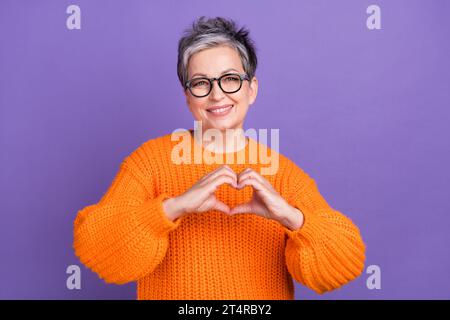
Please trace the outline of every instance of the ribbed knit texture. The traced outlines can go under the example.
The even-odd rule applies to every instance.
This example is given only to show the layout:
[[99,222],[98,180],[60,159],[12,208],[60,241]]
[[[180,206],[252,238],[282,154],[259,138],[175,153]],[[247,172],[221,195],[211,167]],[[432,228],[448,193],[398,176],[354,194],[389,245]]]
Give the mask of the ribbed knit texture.
[[[178,143],[168,134],[145,142],[124,159],[111,185],[98,203],[87,206],[78,212],[74,225],[74,249],[81,262],[96,273],[108,283],[124,284],[133,281],[137,281],[137,299],[294,299],[293,279],[319,293],[323,293],[337,288],[359,276],[364,268],[365,248],[358,229],[349,218],[331,207],[321,195],[314,180],[284,155],[279,154],[279,168],[276,174],[264,176],[284,198],[304,214],[304,224],[299,230],[290,230],[279,223],[253,214],[242,214],[230,216],[218,211],[189,214],[171,222],[163,211],[162,200],[180,195],[206,174],[221,164],[174,164],[171,157],[173,147]],[[232,207],[250,200],[253,190],[248,186],[241,190],[237,190],[228,185],[222,185],[216,192],[217,198]],[[252,144],[270,154],[276,154],[273,150],[251,139],[246,148],[234,154],[244,156],[246,163],[227,163],[237,174],[249,166],[258,172],[268,164],[249,163],[249,149]],[[195,150],[204,150],[192,139],[191,160]]]

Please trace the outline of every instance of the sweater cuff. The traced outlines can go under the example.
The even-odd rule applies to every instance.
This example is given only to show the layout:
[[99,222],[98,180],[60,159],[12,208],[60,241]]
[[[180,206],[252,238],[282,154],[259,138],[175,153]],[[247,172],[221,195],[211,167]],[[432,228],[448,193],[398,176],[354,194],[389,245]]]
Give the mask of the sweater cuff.
[[292,206],[296,208],[302,212],[303,216],[303,225],[298,229],[292,230],[283,225],[284,230],[288,237],[294,240],[300,238],[309,240],[314,239],[314,235],[317,235],[320,231],[318,226],[320,225],[320,218],[313,212],[305,209],[298,205],[294,203]]
[[147,200],[143,205],[142,209],[137,212],[137,220],[140,225],[146,225],[156,237],[165,237],[169,232],[175,230],[180,224],[183,218],[179,218],[172,222],[167,216],[163,208],[163,201],[171,197],[164,193],[162,193],[155,198]]

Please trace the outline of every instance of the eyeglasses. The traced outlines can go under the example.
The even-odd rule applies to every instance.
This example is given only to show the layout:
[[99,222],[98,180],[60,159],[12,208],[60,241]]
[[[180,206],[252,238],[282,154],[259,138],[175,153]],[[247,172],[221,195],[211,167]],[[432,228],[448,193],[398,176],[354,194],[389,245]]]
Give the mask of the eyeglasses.
[[234,93],[240,90],[242,86],[242,82],[249,79],[248,75],[245,74],[229,73],[221,76],[217,78],[215,77],[212,78],[202,77],[195,78],[190,80],[185,83],[185,89],[189,89],[192,95],[196,97],[205,97],[209,95],[212,89],[213,81],[217,80],[219,86],[222,91],[226,93]]

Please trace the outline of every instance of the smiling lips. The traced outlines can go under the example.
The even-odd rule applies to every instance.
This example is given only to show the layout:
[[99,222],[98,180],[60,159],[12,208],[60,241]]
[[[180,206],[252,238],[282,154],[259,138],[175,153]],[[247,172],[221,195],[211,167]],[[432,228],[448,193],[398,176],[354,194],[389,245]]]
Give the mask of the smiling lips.
[[215,116],[223,116],[229,114],[234,105],[226,105],[222,106],[215,106],[207,109],[208,112]]

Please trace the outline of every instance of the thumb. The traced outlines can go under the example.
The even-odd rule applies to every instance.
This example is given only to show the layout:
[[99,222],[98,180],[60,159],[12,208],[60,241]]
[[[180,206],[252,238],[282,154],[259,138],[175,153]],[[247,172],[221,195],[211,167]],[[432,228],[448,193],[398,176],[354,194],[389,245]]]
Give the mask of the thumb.
[[243,213],[249,213],[252,211],[252,207],[250,202],[246,202],[248,203],[241,204],[231,209],[229,214],[231,215]]
[[230,213],[230,210],[229,206],[222,202],[218,200],[216,200],[212,209],[214,209],[225,213],[228,214]]

